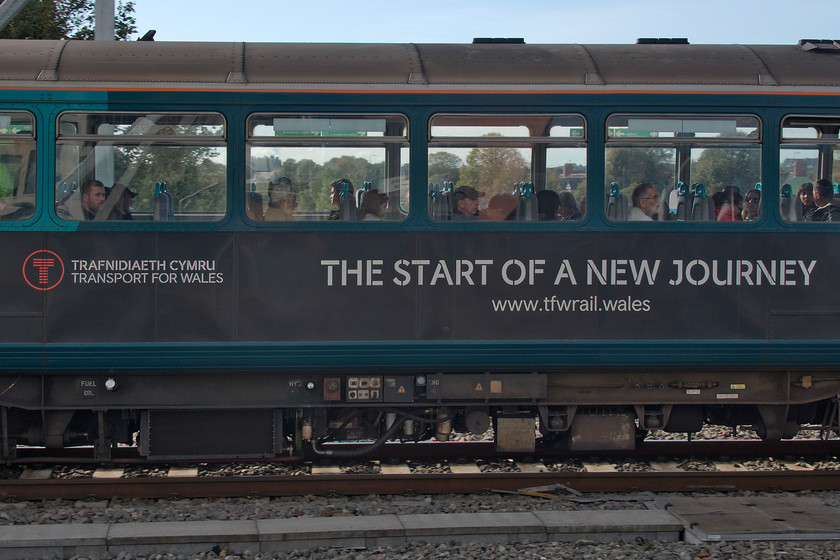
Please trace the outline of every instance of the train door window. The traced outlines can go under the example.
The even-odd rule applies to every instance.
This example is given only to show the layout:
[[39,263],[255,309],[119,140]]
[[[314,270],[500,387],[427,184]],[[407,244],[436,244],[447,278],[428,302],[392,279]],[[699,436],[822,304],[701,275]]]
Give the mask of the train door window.
[[397,221],[405,219],[409,210],[408,186],[409,168],[408,120],[402,115],[255,114],[249,119],[247,149],[248,174],[244,190],[247,216],[252,220],[268,222],[289,221],[349,221],[370,222]]
[[528,221],[580,220],[585,212],[585,195],[587,179],[586,138],[585,120],[580,115],[476,115],[443,114],[432,117],[430,124],[428,158],[428,213],[431,218],[440,221],[505,220]]
[[34,117],[28,112],[0,111],[0,220],[5,221],[25,220],[34,216],[36,201],[36,158],[35,125]]
[[[836,221],[822,218],[832,213],[818,212],[813,193],[818,179],[823,179],[832,185],[831,191],[832,199],[840,198],[837,183],[840,178],[840,140],[837,135],[840,130],[840,116],[791,116],[784,119],[782,124],[780,154],[780,212],[783,219],[789,222],[818,221]],[[826,184],[823,190],[828,190]]]
[[227,206],[227,163],[226,130],[224,118],[219,113],[145,113],[69,112],[59,116],[57,141],[55,207],[59,218],[72,221],[139,220],[214,221],[224,218]]
[[760,218],[762,206],[761,187],[761,132],[758,117],[744,115],[678,116],[672,115],[613,115],[608,119],[605,161],[605,199],[607,218],[618,221],[752,221]]

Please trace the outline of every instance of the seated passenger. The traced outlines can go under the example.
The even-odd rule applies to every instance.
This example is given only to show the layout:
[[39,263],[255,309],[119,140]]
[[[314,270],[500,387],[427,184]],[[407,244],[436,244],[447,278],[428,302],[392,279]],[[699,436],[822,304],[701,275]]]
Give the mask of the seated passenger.
[[560,197],[557,192],[550,190],[541,190],[536,193],[538,204],[538,219],[541,221],[551,221],[556,220],[559,207],[560,207]]
[[800,221],[813,221],[813,215],[816,210],[813,197],[814,185],[810,182],[803,182],[798,189],[798,194],[801,204],[801,214],[799,217]]
[[651,183],[641,183],[633,190],[632,197],[632,206],[629,213],[629,221],[653,221],[658,209],[660,202],[660,195]]
[[717,221],[740,221],[743,202],[743,198],[737,186],[727,186],[721,191],[712,196],[715,203],[715,212]]
[[454,221],[468,221],[477,219],[477,216],[479,207],[478,200],[484,193],[480,193],[475,189],[464,184],[453,191],[453,201],[454,205],[452,219]]
[[498,194],[491,198],[487,207],[480,214],[480,220],[499,221],[503,221],[509,219],[516,209],[518,201],[516,196],[509,194]]
[[579,220],[582,218],[582,214],[578,207],[577,203],[573,194],[568,191],[563,191],[559,193],[559,202],[557,214],[560,220],[573,221]]
[[836,222],[840,221],[840,206],[833,200],[834,193],[832,183],[826,179],[819,179],[814,183],[813,192],[813,196],[816,208],[813,214],[811,221],[820,222],[818,221],[832,222]]
[[81,189],[82,211],[85,220],[95,220],[98,212],[104,205],[106,194],[104,185],[101,181],[94,179],[88,179],[82,183]]
[[362,221],[381,221],[387,209],[388,196],[384,194],[380,194],[377,189],[373,189],[364,192],[362,196],[358,214],[358,219]]
[[356,212],[355,201],[353,197],[354,188],[352,182],[345,178],[341,178],[330,183],[330,202],[334,209],[330,213],[328,217],[329,221],[350,220],[354,220]]
[[286,177],[280,177],[269,182],[268,191],[269,203],[263,218],[266,221],[291,221],[295,219],[294,215],[294,211],[297,206],[296,191],[290,179]]
[[126,186],[116,182],[112,188],[106,188],[106,200],[112,196],[118,197],[114,203],[108,220],[134,220],[131,211],[131,200],[139,194],[132,191]]
[[755,221],[760,217],[761,207],[761,191],[757,189],[750,189],[745,195],[743,208],[741,214],[742,221]]

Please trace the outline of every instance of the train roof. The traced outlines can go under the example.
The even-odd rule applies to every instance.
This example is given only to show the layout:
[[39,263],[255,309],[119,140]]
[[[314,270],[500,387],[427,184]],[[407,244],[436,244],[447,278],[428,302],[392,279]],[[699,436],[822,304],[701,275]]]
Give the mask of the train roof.
[[827,88],[840,87],[840,48],[803,40],[799,45],[709,45],[669,44],[595,45],[559,44],[321,44],[264,43],[134,42],[2,40],[0,44],[0,84],[36,83],[43,87],[70,87],[111,84],[171,84],[184,86],[265,87],[299,84],[331,86],[433,87],[454,88],[487,87],[569,88],[650,86],[663,87]]

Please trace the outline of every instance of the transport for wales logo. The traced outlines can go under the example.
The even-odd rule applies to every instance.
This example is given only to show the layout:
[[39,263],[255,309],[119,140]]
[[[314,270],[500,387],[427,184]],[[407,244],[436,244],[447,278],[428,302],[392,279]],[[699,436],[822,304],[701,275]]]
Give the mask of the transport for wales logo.
[[64,276],[65,271],[64,264],[60,257],[54,252],[46,250],[39,250],[30,254],[23,263],[23,276],[28,285],[35,289],[43,291],[51,290],[60,284]]

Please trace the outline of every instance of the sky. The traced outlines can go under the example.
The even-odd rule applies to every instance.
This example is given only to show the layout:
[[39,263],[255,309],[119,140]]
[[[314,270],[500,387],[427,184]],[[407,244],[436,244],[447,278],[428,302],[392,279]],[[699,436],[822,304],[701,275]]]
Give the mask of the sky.
[[840,39],[840,3],[835,0],[706,0],[680,2],[672,0],[319,0],[290,2],[281,0],[134,0],[138,37],[151,29],[156,30],[155,41],[316,42],[360,43],[470,43],[474,37],[523,37],[527,43],[633,44],[640,37],[685,37],[693,44],[795,44],[801,39]]

